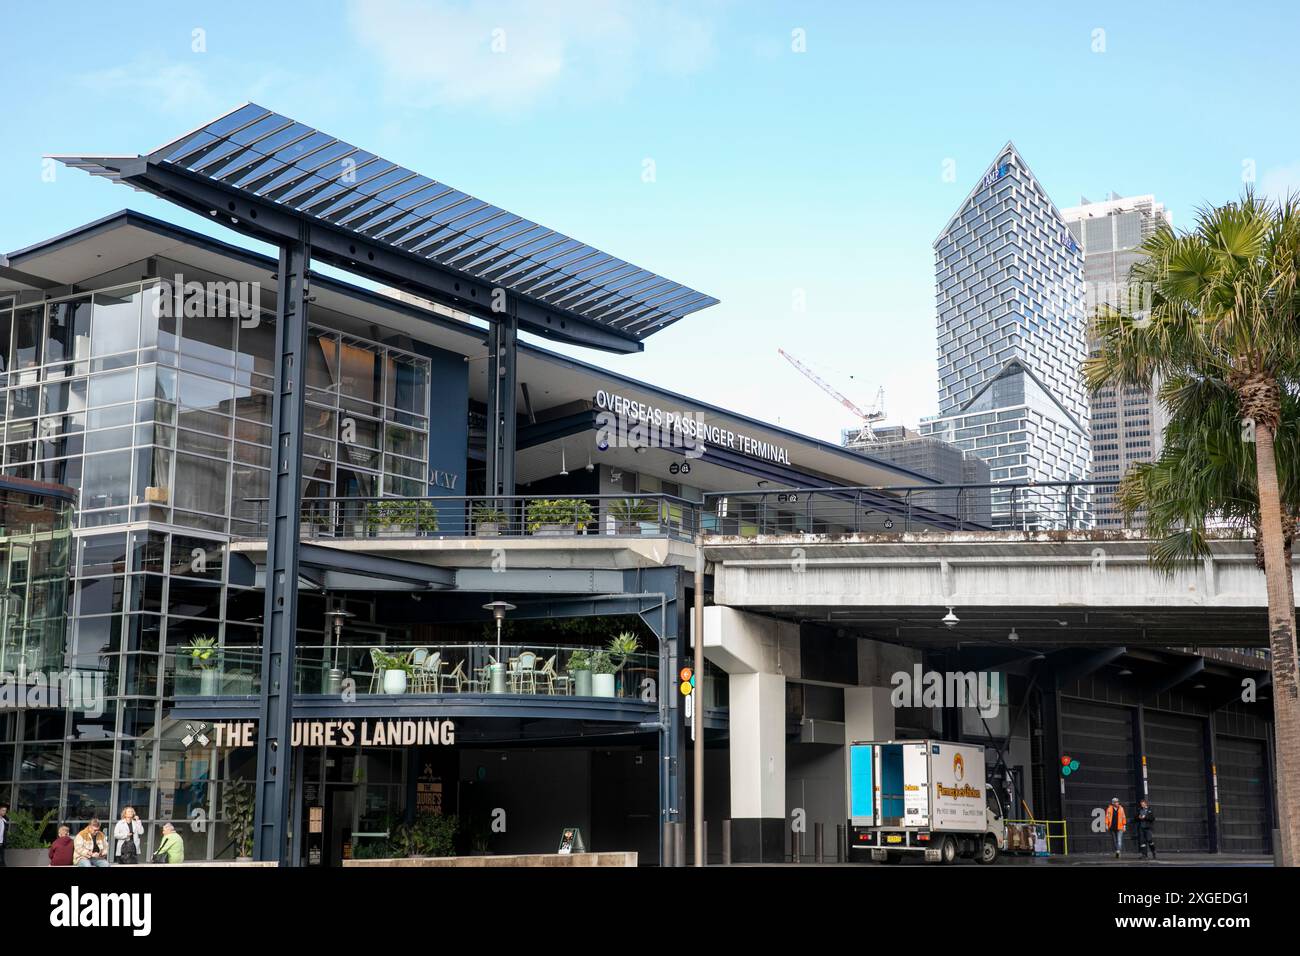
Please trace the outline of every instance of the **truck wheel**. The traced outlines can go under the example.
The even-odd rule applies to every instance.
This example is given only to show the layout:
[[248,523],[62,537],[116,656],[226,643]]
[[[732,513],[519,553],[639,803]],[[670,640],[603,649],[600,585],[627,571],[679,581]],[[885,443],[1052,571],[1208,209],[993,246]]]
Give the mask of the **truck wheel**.
[[945,865],[954,863],[958,854],[958,849],[956,841],[953,837],[949,836],[942,841],[940,848],[940,862]]
[[977,858],[980,864],[991,864],[997,860],[999,853],[998,847],[995,839],[991,836],[986,836],[983,841],[980,852]]

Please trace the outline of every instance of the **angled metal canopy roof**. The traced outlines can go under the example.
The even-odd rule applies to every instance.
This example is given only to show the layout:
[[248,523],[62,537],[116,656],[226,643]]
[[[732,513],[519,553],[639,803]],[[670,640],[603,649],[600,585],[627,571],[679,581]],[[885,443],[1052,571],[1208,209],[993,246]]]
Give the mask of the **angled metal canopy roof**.
[[641,350],[644,337],[719,301],[277,113],[250,102],[140,157],[58,156],[66,165],[136,187],[213,217],[235,229],[274,243],[300,238],[305,225],[309,230],[313,257],[452,305],[493,321],[514,310],[521,328],[553,338],[623,352]]

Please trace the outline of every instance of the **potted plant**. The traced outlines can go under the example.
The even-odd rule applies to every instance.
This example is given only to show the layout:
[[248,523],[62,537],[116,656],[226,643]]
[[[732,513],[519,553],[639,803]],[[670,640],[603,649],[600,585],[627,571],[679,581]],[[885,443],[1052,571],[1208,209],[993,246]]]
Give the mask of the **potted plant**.
[[31,812],[24,810],[12,810],[8,816],[8,826],[6,838],[6,861],[8,865],[24,867],[39,867],[48,866],[48,848],[50,844],[44,840],[44,832],[55,815],[54,809],[47,812],[38,821]]
[[383,693],[393,695],[405,694],[411,666],[404,656],[377,652],[375,656],[375,662],[382,672],[381,684]]
[[366,522],[369,529],[376,532],[425,533],[436,532],[438,528],[438,510],[432,501],[393,498],[373,501],[366,505]]
[[580,499],[533,499],[528,504],[526,511],[526,520],[530,534],[541,536],[553,536],[574,533],[582,534],[593,519],[591,506],[585,501]]
[[588,697],[592,695],[592,680],[593,676],[590,660],[590,652],[585,649],[576,649],[571,652],[565,666],[574,683],[574,693],[578,696]]
[[224,811],[235,848],[237,860],[244,861],[252,859],[252,830],[254,818],[254,805],[251,789],[245,780],[240,779],[227,783],[224,795]]
[[608,652],[604,650],[599,650],[591,653],[590,662],[592,673],[592,697],[615,697],[615,675],[618,668]]
[[474,506],[472,513],[476,536],[490,537],[499,535],[502,526],[507,523],[507,517],[505,512],[499,508],[485,503],[481,503]]
[[639,641],[632,631],[624,631],[612,638],[606,648],[607,652],[616,665],[616,672],[621,671],[628,658],[640,650]]
[[192,669],[200,672],[200,695],[205,696],[216,696],[219,692],[219,651],[217,639],[206,635],[199,635],[192,638],[186,646]]
[[618,534],[644,534],[648,526],[653,532],[658,530],[659,509],[655,501],[639,498],[625,498],[612,502],[609,506],[609,512],[615,521]]

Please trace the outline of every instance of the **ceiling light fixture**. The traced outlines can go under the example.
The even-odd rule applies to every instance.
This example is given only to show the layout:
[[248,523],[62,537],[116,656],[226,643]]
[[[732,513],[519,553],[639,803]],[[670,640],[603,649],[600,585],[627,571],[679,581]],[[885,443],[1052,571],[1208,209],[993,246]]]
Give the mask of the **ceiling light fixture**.
[[1008,635],[1008,641],[1013,642],[1018,642],[1020,638],[1016,630],[1013,625],[1013,627]]
[[953,606],[949,606],[946,615],[941,619],[941,623],[950,628],[954,627],[958,624],[960,620],[954,612]]

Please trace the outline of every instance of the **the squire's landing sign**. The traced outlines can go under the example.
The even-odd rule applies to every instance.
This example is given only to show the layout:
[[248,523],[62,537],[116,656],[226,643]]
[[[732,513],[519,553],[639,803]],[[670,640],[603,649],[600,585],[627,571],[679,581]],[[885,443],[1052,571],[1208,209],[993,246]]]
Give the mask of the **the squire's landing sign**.
[[57,893],[51,896],[50,926],[57,928],[130,928],[134,936],[143,937],[151,934],[151,894],[146,892],[82,892],[74,884],[68,893]]
[[[291,732],[291,746],[349,747],[359,744],[364,747],[377,746],[450,746],[455,744],[455,726],[453,721],[418,719],[382,720],[377,719],[359,720],[342,719],[338,720],[294,720]],[[257,726],[256,721],[229,721],[213,723],[211,739],[216,747],[255,747]]]

